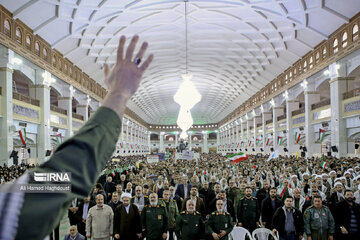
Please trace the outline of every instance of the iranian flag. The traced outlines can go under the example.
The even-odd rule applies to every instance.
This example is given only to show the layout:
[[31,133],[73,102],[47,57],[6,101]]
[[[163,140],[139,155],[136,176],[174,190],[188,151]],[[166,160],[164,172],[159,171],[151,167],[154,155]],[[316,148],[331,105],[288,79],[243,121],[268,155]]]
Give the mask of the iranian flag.
[[122,150],[123,146],[122,143],[120,143],[120,147]]
[[322,161],[321,166],[323,169],[327,166],[327,162],[326,161]]
[[22,128],[24,129],[18,131],[21,141],[23,145],[26,145],[26,128]]
[[270,138],[267,138],[266,146],[268,146]]
[[[281,183],[278,190],[278,195],[280,195],[280,197],[284,197],[283,196],[286,190],[282,182]],[[288,188],[291,188],[291,184],[290,185],[289,183]]]
[[250,148],[252,141],[249,141],[249,145],[248,145]]
[[298,143],[299,143],[301,135],[299,132],[299,135],[297,131],[295,135],[295,142]]
[[283,137],[280,137],[279,135],[278,140],[278,145],[280,145],[280,147],[283,143]]
[[239,144],[241,143],[238,143],[237,146],[237,148],[239,148]]
[[320,142],[323,142],[325,137],[325,131],[326,133],[325,129],[319,129],[319,138]]
[[239,153],[226,156],[226,158],[230,161],[231,159],[232,163],[233,164],[234,164],[238,162],[244,161],[244,160],[248,159],[248,155],[242,152]]

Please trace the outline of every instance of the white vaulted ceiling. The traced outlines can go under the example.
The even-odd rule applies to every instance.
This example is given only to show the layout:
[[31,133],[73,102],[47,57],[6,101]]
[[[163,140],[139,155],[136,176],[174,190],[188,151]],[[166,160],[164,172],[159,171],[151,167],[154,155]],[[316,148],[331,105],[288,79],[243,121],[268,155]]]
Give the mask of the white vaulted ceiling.
[[[195,124],[218,122],[318,44],[353,16],[360,11],[360,0],[193,0],[188,0],[188,72],[194,75],[192,79],[202,96],[202,101],[193,108],[192,113]],[[114,63],[117,44],[120,35],[131,36],[138,33],[141,39],[149,42],[149,53],[154,53],[155,59],[145,76],[140,88],[129,103],[128,107],[150,124],[175,124],[179,107],[172,99],[182,81],[181,74],[185,74],[185,26],[184,1],[176,0],[0,0],[0,3],[47,41],[98,82],[103,84],[102,65],[106,62],[110,64]]]

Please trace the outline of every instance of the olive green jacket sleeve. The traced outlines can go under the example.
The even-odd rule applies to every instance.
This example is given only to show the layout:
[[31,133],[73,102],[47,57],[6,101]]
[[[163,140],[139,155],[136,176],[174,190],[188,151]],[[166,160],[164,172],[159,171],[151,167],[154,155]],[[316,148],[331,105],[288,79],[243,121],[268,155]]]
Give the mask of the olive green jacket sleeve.
[[16,239],[41,240],[53,230],[67,211],[68,206],[75,197],[85,197],[91,190],[99,174],[111,157],[115,149],[115,145],[121,130],[121,121],[116,113],[111,109],[104,107],[100,107],[97,111],[79,131],[72,137],[59,146],[49,160],[37,168],[30,172],[30,183],[33,183],[33,172],[71,172],[71,183],[72,191],[68,193],[25,193],[24,202],[20,212],[19,221]]

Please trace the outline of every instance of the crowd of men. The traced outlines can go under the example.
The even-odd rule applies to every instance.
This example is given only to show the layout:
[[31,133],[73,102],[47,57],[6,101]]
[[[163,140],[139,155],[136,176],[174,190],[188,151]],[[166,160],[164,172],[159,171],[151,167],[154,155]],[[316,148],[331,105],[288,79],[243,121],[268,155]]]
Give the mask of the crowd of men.
[[[66,239],[83,239],[82,236],[93,239],[144,239],[174,239],[174,235],[179,239],[228,239],[229,234],[236,225],[245,228],[250,232],[260,227],[268,228],[283,239],[305,239],[309,240],[326,239],[360,239],[360,161],[356,158],[311,158],[281,157],[266,162],[267,157],[251,156],[247,160],[234,164],[219,154],[201,154],[199,160],[176,160],[172,158],[156,163],[147,164],[145,156],[118,157],[115,161],[110,161],[99,177],[96,186],[86,199],[74,199],[67,214],[72,227]],[[321,167],[326,160],[327,166]]]

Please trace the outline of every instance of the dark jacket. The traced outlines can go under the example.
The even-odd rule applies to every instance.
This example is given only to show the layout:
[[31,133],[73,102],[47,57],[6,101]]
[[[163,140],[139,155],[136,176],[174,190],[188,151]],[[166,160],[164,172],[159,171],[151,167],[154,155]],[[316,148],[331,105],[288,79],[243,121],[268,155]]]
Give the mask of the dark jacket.
[[283,202],[280,199],[276,198],[275,199],[275,208],[272,207],[272,204],[271,199],[269,196],[262,201],[261,208],[261,218],[262,222],[266,222],[265,227],[270,229],[271,227],[271,223],[273,216],[275,212],[278,208],[283,206]]
[[[286,210],[284,205],[283,207],[281,207],[276,210],[272,219],[271,229],[275,229],[279,232],[279,236],[281,237],[285,237],[286,233],[285,232],[285,226],[286,216],[285,212]],[[304,225],[303,216],[301,212],[297,209],[292,207],[294,223],[296,231],[296,235],[295,239],[298,239],[300,235],[303,235],[304,231]]]
[[258,190],[256,194],[256,197],[258,201],[259,206],[263,205],[262,204],[262,202],[265,198],[269,197],[269,190],[266,191],[264,188],[262,188]]
[[[184,199],[185,193],[184,184],[179,184],[177,187],[175,194],[179,196]],[[192,186],[193,185],[189,184],[187,186],[186,192],[187,190],[187,196],[189,196],[190,190]]]
[[[79,233],[78,232],[75,238],[75,240],[85,240],[85,237]],[[73,240],[73,238],[71,238],[70,234],[66,234],[68,235],[65,235],[64,240]]]
[[[201,215],[204,220],[206,216],[206,210],[204,202],[202,198],[198,197],[196,197],[196,203],[195,210],[199,212],[200,212]],[[189,201],[190,197],[188,197],[184,199],[182,203],[182,207],[181,211],[185,211],[186,209],[186,203],[188,199]]]
[[[343,235],[341,232],[340,227],[341,226],[345,227],[348,232],[350,231],[350,227],[351,213],[349,205],[347,201],[346,200],[342,200],[336,204],[335,209],[334,217],[335,221],[335,228],[337,236],[336,239],[343,239],[345,240],[347,235]],[[353,202],[353,204],[352,208],[354,212],[355,216],[357,220],[358,226],[360,226],[360,205]],[[360,236],[360,232],[359,230],[359,234]]]

